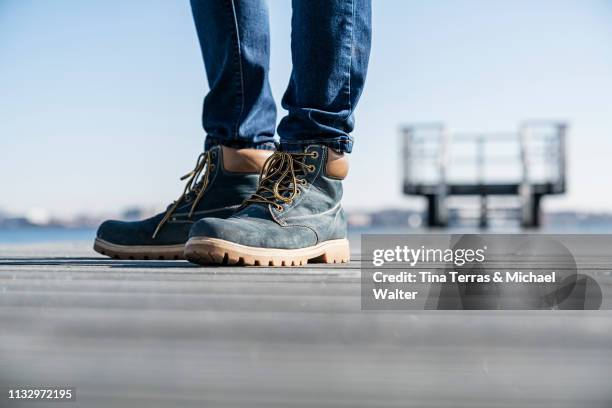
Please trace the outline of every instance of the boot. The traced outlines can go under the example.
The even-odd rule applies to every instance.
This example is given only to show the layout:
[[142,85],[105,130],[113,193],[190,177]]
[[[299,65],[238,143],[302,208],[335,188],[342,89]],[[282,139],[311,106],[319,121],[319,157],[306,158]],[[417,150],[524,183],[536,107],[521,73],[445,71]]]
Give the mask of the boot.
[[185,256],[189,261],[200,264],[236,264],[270,266],[286,266],[303,265],[309,262],[340,263],[348,262],[350,254],[349,245],[346,235],[347,231],[346,217],[340,203],[342,195],[342,181],[348,173],[348,159],[344,156],[322,145],[310,145],[301,153],[276,152],[266,161],[257,190],[241,207],[236,213],[227,219],[207,217],[193,224],[185,250]]
[[238,209],[243,201],[251,196],[256,189],[259,174],[266,159],[271,155],[271,151],[251,149],[235,149],[223,146],[217,146],[201,154],[193,171],[184,176],[181,180],[188,179],[182,195],[177,200],[167,207],[166,211],[144,220],[133,222],[109,220],[100,225],[94,245],[94,250],[110,257],[121,259],[182,259],[185,245],[191,226],[203,217],[209,216],[222,219],[230,216]]

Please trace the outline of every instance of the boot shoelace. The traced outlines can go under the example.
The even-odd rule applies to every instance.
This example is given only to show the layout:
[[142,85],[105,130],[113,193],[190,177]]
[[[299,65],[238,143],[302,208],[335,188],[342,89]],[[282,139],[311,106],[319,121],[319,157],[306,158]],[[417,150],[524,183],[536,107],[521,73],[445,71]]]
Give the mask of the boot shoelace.
[[307,157],[317,158],[319,153],[317,151],[308,153],[298,153],[276,152],[265,161],[261,174],[258,187],[255,193],[243,203],[243,207],[251,203],[272,204],[279,211],[284,210],[280,203],[291,204],[293,200],[300,192],[297,184],[306,185],[306,179],[297,177],[315,171],[315,166],[304,163],[304,159]]
[[183,202],[189,202],[195,196],[188,216],[191,217],[197,205],[203,196],[204,192],[208,186],[210,173],[214,168],[214,163],[212,163],[212,153],[208,151],[199,154],[195,168],[190,172],[181,177],[180,180],[188,179],[184,189],[180,197],[169,206],[164,216],[154,231],[152,238],[155,238],[161,229],[172,216],[179,205]]

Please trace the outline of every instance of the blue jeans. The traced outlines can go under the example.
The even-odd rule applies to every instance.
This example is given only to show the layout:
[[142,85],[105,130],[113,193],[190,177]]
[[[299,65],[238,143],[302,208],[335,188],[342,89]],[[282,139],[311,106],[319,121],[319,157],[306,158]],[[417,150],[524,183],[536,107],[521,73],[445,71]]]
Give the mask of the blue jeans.
[[[280,149],[287,151],[299,151],[309,144],[324,144],[338,151],[351,152],[353,143],[354,110],[363,89],[369,57],[371,37],[371,0],[292,0],[293,9],[291,43],[293,70],[281,104],[289,112],[281,121],[277,130],[280,137]],[[203,123],[207,135],[205,149],[218,144],[239,148],[275,149],[276,108],[269,84],[269,51],[270,43],[268,10],[265,0],[191,0],[193,14],[206,69],[210,90],[204,100]]]

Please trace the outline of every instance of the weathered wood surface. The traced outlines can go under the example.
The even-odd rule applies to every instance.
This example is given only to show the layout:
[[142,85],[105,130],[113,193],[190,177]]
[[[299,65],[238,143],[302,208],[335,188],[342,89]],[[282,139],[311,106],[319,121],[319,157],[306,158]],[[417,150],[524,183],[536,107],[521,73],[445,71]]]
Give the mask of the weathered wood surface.
[[[612,407],[612,313],[605,311],[580,312],[543,311],[503,312],[431,311],[361,312],[358,262],[336,267],[318,265],[295,269],[243,268],[200,268],[184,262],[113,261],[97,257],[85,243],[68,244],[0,247],[0,386],[69,385],[77,387],[77,402],[53,406],[106,407],[390,407]],[[8,405],[3,398],[0,406],[34,406],[30,403]],[[611,290],[608,276],[605,291]]]

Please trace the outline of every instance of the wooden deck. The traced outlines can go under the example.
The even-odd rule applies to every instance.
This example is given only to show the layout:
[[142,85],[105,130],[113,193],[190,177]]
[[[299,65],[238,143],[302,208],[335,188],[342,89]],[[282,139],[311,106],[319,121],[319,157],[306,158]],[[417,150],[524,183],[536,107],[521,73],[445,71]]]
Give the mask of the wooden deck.
[[[77,402],[51,406],[86,407],[348,407],[514,407],[612,407],[612,311],[471,312],[464,311],[366,312],[360,309],[359,263],[336,267],[318,265],[301,268],[200,268],[181,261],[114,261],[97,257],[86,243],[28,246],[0,245],[0,386],[65,385],[76,386]],[[17,405],[0,398],[0,407],[35,406],[31,402]]]

